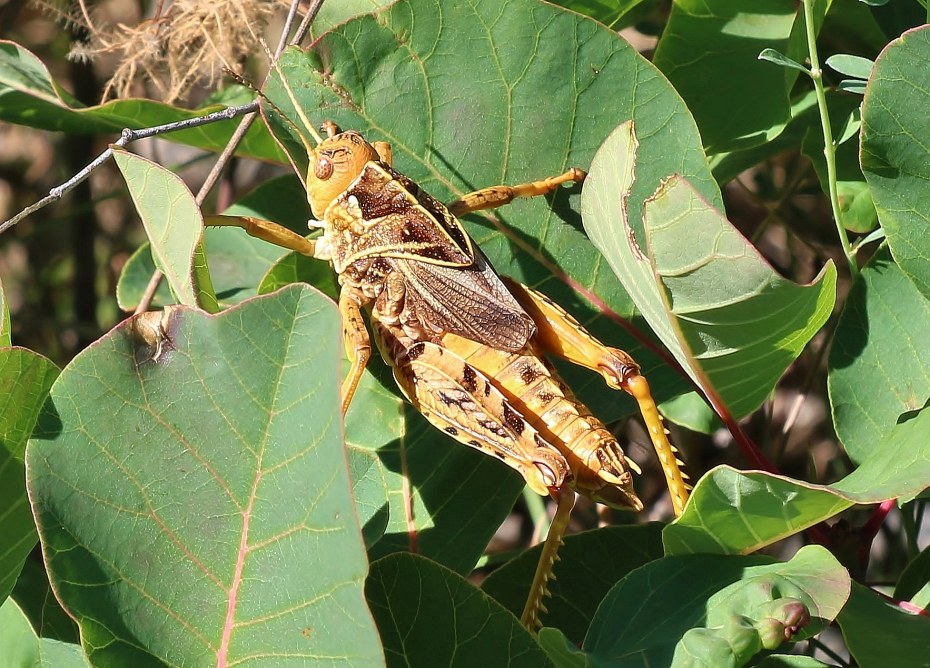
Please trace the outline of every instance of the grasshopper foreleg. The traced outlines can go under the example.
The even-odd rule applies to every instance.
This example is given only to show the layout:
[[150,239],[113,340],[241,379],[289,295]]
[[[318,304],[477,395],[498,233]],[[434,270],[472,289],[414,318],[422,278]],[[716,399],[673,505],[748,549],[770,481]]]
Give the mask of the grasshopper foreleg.
[[561,175],[537,181],[525,183],[513,186],[505,185],[492,186],[467,194],[447,206],[453,215],[460,216],[479,210],[498,207],[507,204],[517,198],[538,196],[547,194],[565,183],[579,183],[585,178],[586,174],[581,168],[573,167]]
[[677,450],[671,445],[646,380],[640,373],[639,367],[627,353],[604,345],[590,334],[571,316],[549,298],[519,283],[505,278],[506,285],[536,323],[537,329],[536,340],[547,352],[599,373],[611,388],[626,390],[637,402],[664,473],[676,515],[680,515],[688,498],[688,487],[680,468],[683,464],[676,455]]
[[232,226],[242,228],[250,235],[281,247],[309,256],[313,257],[316,250],[315,242],[307,239],[287,228],[275,223],[252,217],[242,216],[208,215],[203,218],[205,226]]

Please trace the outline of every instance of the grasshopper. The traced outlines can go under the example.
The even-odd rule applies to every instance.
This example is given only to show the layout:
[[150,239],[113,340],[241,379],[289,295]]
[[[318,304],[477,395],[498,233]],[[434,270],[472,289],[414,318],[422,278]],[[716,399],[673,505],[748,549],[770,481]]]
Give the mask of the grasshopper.
[[634,490],[631,471],[640,471],[626,456],[614,435],[572,393],[546,358],[547,353],[599,372],[611,388],[625,390],[637,400],[666,475],[676,512],[680,513],[688,492],[640,366],[625,352],[603,345],[555,302],[527,286],[499,276],[463,228],[457,216],[506,204],[515,198],[545,195],[564,184],[581,182],[586,174],[578,167],[538,182],[481,189],[445,206],[393,168],[390,144],[366,141],[357,131],[342,131],[328,121],[321,137],[292,100],[315,146],[298,130],[310,161],[305,183],[313,217],[310,226],[322,228],[322,235],[311,241],[269,221],[240,217],[208,216],[207,225],[237,225],[252,235],[332,264],[340,283],[339,307],[350,368],[340,391],[345,415],[373,349],[362,311],[368,310],[375,343],[405,397],[434,425],[460,442],[497,458],[518,471],[534,493],[552,496],[559,502],[521,621],[531,628],[538,626],[547,585],[577,492],[609,507],[641,510],[644,506]]

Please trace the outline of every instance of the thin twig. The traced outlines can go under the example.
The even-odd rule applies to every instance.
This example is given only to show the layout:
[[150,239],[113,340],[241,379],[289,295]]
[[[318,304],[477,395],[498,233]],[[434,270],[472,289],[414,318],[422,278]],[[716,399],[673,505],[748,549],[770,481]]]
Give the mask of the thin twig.
[[301,42],[309,30],[312,23],[319,11],[323,3],[323,0],[313,0],[310,5],[307,12],[297,30],[291,44],[296,45]]
[[[228,120],[258,110],[258,102],[254,101],[249,104],[231,107],[203,116],[138,130],[127,128],[122,131],[119,139],[113,142],[114,146],[124,147],[132,142],[159,135],[212,123],[221,120]],[[113,156],[113,148],[108,148],[90,163],[68,180],[50,190],[48,195],[11,218],[0,225],[0,234],[12,227],[31,214],[58,200],[88,178],[90,174]]]

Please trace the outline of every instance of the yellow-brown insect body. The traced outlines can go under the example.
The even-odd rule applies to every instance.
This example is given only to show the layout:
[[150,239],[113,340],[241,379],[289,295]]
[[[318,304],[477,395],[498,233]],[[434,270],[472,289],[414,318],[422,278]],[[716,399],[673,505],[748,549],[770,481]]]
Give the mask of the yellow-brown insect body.
[[[496,456],[520,472],[533,490],[543,495],[567,485],[596,500],[615,507],[641,509],[621,447],[600,421],[575,398],[544,360],[535,341],[537,324],[504,285],[449,210],[388,164],[387,148],[370,145],[358,133],[331,134],[313,150],[307,178],[308,198],[324,234],[316,243],[315,257],[331,260],[342,286],[343,318],[356,319],[359,306],[370,306],[376,341],[403,392],[432,423],[461,442]],[[359,332],[355,342],[365,360],[368,354]]]
[[[377,327],[377,338],[391,341],[394,358],[392,362],[398,383],[407,395],[429,419],[462,442],[494,454],[494,449],[474,440],[448,417],[448,408],[436,407],[429,387],[422,387],[423,368],[442,366],[457,378],[475,412],[492,416],[501,429],[497,441],[502,437],[520,444],[523,451],[536,459],[535,464],[547,466],[579,493],[611,507],[641,510],[643,505],[635,493],[625,457],[616,439],[606,428],[573,394],[542,355],[532,339],[518,352],[501,351],[451,333],[442,334],[439,346],[426,349],[412,362],[403,344],[389,328]],[[553,451],[559,454],[557,465],[550,462]]]

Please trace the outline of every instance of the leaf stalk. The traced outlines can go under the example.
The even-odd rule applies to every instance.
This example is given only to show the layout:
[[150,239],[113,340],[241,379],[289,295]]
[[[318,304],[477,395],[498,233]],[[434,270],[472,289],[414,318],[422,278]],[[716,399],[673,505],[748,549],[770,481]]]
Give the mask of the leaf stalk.
[[803,6],[809,59],[811,67],[809,74],[813,82],[820,116],[824,140],[824,152],[827,168],[828,192],[834,219],[840,241],[849,266],[849,271],[854,281],[859,272],[855,254],[850,244],[847,232],[842,223],[838,198],[836,159],[836,147],[834,141],[828,112],[823,79],[816,46],[816,38],[813,13],[813,0],[802,0]]

